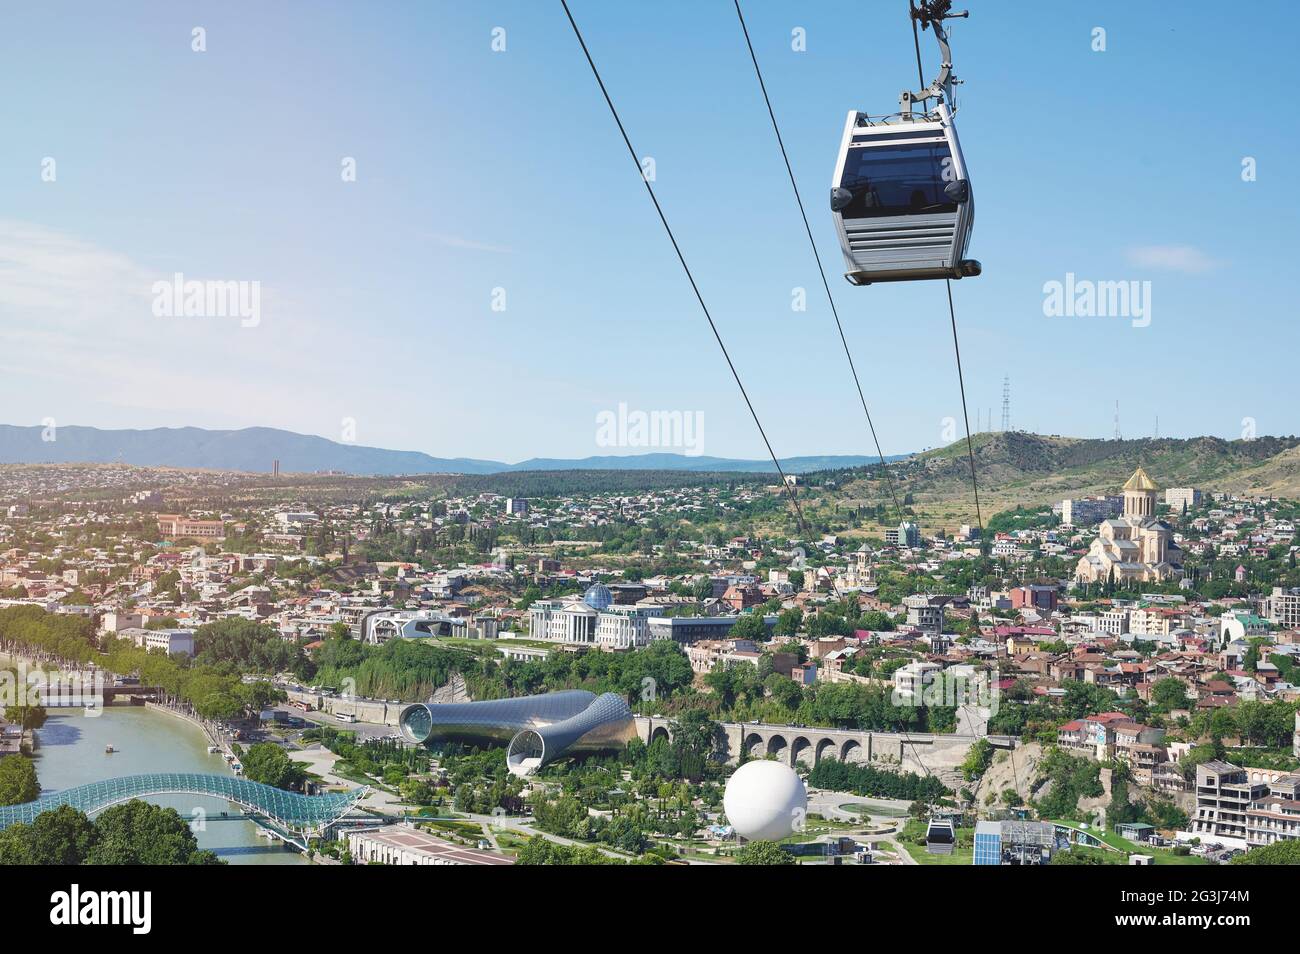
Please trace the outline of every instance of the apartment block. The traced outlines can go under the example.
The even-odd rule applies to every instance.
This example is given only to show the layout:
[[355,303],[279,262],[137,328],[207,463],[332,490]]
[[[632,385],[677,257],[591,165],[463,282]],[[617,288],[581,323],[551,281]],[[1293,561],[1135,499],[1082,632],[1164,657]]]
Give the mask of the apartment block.
[[1203,497],[1201,490],[1190,488],[1167,488],[1165,492],[1165,504],[1175,511],[1180,511],[1185,507],[1189,510],[1197,508],[1201,505]]
[[1261,781],[1251,781],[1247,770],[1223,761],[1214,760],[1197,765],[1196,796],[1196,812],[1190,823],[1191,831],[1203,839],[1215,840],[1238,847],[1247,847],[1247,815],[1253,803],[1269,795],[1269,785]]
[[1246,814],[1246,839],[1251,848],[1272,844],[1279,841],[1300,839],[1300,774],[1289,774],[1270,783],[1268,795],[1254,802]]
[[220,520],[206,520],[192,519],[179,514],[158,515],[157,522],[159,533],[168,538],[177,539],[195,538],[200,539],[224,539],[224,523]]
[[1270,596],[1265,602],[1265,614],[1268,620],[1286,629],[1300,628],[1300,588],[1290,588],[1274,587]]

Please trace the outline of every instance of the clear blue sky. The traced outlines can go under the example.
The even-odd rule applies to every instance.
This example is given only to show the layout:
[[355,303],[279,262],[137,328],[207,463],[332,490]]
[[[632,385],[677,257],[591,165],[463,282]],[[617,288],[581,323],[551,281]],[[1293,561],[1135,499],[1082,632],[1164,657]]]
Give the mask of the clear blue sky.
[[[705,454],[759,458],[764,451],[556,1],[530,2],[9,4],[0,18],[0,126],[0,421],[130,427],[272,425],[338,439],[343,417],[355,419],[358,443],[506,460],[596,454],[596,415],[619,407],[703,412]],[[1292,51],[1277,28],[1226,3],[1136,4],[1127,0],[1057,5],[971,0],[973,16],[953,29],[962,138],[979,208],[972,250],[986,274],[954,284],[972,413],[1000,415],[1002,376],[1011,375],[1013,425],[1042,432],[1109,437],[1118,396],[1125,436],[1200,434],[1239,437],[1244,416],[1264,435],[1300,431],[1295,379],[1296,126],[1290,105]],[[657,191],[779,454],[870,453],[869,441],[730,1],[571,2],[639,152],[655,158]],[[846,111],[888,112],[917,78],[905,2],[748,0],[746,16],[887,454],[935,446],[960,407],[942,282],[856,289],[845,283],[826,199]],[[262,282],[261,324],[153,316],[150,284],[179,270],[188,278]],[[1152,323],[1043,316],[1043,284],[1065,277],[1152,282]],[[791,312],[793,287],[808,288],[808,311]],[[358,182],[340,181],[344,156],[356,157]],[[191,51],[192,27],[206,28],[207,53]],[[1242,182],[1241,160],[1257,159],[1258,182]],[[793,28],[806,29],[807,52],[790,49]],[[491,51],[493,27],[506,29],[506,52]],[[1106,52],[1091,50],[1093,27],[1106,29]],[[927,74],[937,63],[932,39],[923,35]],[[41,181],[44,158],[56,160],[57,181]],[[506,311],[490,309],[495,287],[506,289]]]

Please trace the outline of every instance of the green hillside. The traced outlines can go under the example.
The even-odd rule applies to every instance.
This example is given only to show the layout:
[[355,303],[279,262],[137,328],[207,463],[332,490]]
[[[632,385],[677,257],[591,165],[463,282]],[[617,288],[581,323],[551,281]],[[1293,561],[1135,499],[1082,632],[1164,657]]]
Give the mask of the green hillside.
[[[1084,439],[1013,432],[984,433],[973,437],[983,516],[1014,506],[1037,506],[1055,502],[1065,497],[1117,492],[1138,465],[1143,466],[1160,487],[1193,486],[1209,491],[1219,490],[1300,497],[1300,437],[1274,437],[1229,441],[1218,438],[1110,440]],[[891,467],[901,493],[910,493],[923,526],[948,527],[973,520],[975,513],[965,439],[949,446],[929,451]],[[864,499],[880,494],[880,483],[856,479],[843,486],[846,496]]]

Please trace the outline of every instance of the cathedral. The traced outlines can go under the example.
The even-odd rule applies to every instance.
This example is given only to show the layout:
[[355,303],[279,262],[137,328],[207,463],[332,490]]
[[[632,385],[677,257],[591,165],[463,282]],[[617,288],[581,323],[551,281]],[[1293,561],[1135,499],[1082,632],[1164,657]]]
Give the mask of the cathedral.
[[1075,574],[1077,581],[1093,583],[1112,580],[1116,583],[1165,581],[1178,578],[1182,569],[1182,550],[1174,540],[1172,528],[1155,517],[1157,487],[1140,466],[1123,487],[1123,517],[1103,521],[1088,554],[1080,559]]

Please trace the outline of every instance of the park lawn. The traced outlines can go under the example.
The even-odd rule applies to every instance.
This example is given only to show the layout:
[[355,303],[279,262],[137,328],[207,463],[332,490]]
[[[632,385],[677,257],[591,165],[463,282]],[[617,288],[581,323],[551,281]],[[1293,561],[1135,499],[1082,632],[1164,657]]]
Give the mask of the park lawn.
[[899,842],[917,863],[921,865],[973,865],[973,847],[966,847],[956,846],[952,855],[935,855],[929,853],[924,845],[916,845],[901,841]]
[[[1166,849],[1143,846],[1124,838],[1109,830],[1102,832],[1093,826],[1083,830],[1102,841],[1109,846],[1127,854],[1144,854],[1152,856],[1156,865],[1201,865],[1210,863],[1206,859],[1192,855],[1178,855]],[[1080,828],[1079,823],[1050,819],[1053,824],[1061,824],[1076,828]]]
[[824,836],[838,833],[851,835],[863,828],[863,824],[858,822],[839,820],[817,819],[807,821],[807,827],[802,831],[795,832],[786,838],[780,843],[793,844],[805,843],[815,841]]
[[904,818],[908,817],[907,809],[901,809],[886,805],[875,805],[867,803],[846,803],[839,806],[840,810],[854,813],[863,817],[872,816],[891,818]]
[[502,832],[496,835],[496,842],[503,852],[515,853],[527,843],[528,839],[509,832]]
[[450,821],[442,819],[421,819],[422,823],[433,828],[471,838],[480,838],[483,834],[481,825],[467,821]]

